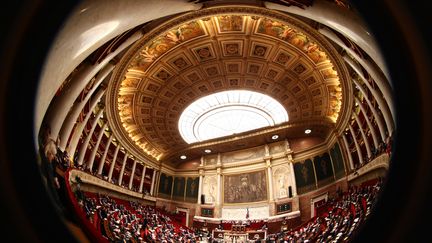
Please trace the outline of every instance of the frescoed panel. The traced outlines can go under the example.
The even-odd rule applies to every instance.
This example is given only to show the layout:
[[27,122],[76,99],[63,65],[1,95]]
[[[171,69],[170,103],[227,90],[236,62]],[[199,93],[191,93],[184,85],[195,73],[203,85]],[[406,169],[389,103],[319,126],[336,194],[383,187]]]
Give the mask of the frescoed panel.
[[313,62],[317,64],[324,61],[328,60],[326,53],[318,45],[318,44],[309,39],[305,34],[287,25],[280,22],[265,18],[261,18],[257,29],[257,33],[271,36],[284,41],[296,47],[305,53]]
[[225,153],[223,154],[221,159],[222,163],[228,163],[237,162],[255,159],[264,157],[265,153],[264,146],[260,146],[258,147],[252,148],[250,149],[240,150],[233,152]]
[[184,201],[185,183],[185,178],[183,177],[175,177],[174,180],[174,186],[173,195],[173,199],[178,200]]
[[267,200],[267,192],[266,175],[265,171],[257,171],[259,172],[245,173],[237,175],[228,175],[224,176],[224,203],[238,203],[255,202]]
[[334,147],[330,150],[331,157],[333,165],[335,171],[335,175],[336,179],[342,178],[345,174],[345,170],[344,163],[340,148],[338,143],[335,143]]
[[302,194],[313,190],[316,189],[315,176],[312,161],[311,159],[307,159],[307,160],[300,162],[295,163],[294,166],[295,179],[296,179],[297,192],[298,194]]
[[216,155],[212,155],[208,156],[205,156],[204,159],[204,164],[207,165],[213,165],[217,164],[217,160],[218,156]]
[[279,142],[270,144],[270,154],[275,154],[279,153],[284,152],[286,151],[285,146],[286,148],[284,140],[283,142]]
[[324,153],[323,155],[314,157],[314,161],[315,171],[317,178],[319,187],[326,185],[334,181],[333,171],[331,162],[330,157],[328,153]]
[[140,51],[139,58],[135,59],[131,64],[134,68],[144,71],[159,57],[175,46],[183,42],[206,34],[205,31],[199,23],[198,21],[191,21],[180,26],[171,29],[153,40],[148,42]]
[[226,16],[219,16],[217,17],[218,27],[220,33],[229,32],[237,32],[242,31],[243,27],[243,16],[228,15]]
[[160,177],[159,192],[158,196],[165,198],[170,198],[171,196],[172,185],[173,181],[173,177],[171,176],[165,175],[167,174],[162,173]]
[[186,196],[186,200],[192,202],[196,202],[198,197],[199,179],[199,177],[195,177],[197,178],[187,178]]

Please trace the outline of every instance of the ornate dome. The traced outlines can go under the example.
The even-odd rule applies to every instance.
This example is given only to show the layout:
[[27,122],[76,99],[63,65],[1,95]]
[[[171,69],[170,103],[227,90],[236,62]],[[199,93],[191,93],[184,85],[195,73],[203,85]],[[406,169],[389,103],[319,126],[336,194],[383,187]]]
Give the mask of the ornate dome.
[[248,6],[232,6],[228,7],[214,7],[179,15],[150,30],[128,50],[118,65],[110,81],[106,98],[108,120],[116,136],[131,150],[150,158],[174,164],[179,154],[187,150],[190,154],[208,144],[206,142],[196,143],[191,146],[182,138],[178,122],[183,111],[192,103],[205,96],[227,90],[246,90],[259,92],[270,97],[280,103],[289,115],[289,121],[229,136],[217,141],[212,141],[212,145],[219,146],[228,141],[232,144],[238,141],[254,146],[259,137],[268,137],[276,130],[283,130],[281,139],[303,135],[304,129],[313,127],[315,135],[326,138],[332,129],[336,128],[341,120],[342,108],[351,102],[343,93],[351,90],[346,69],[333,45],[307,23],[276,11]]

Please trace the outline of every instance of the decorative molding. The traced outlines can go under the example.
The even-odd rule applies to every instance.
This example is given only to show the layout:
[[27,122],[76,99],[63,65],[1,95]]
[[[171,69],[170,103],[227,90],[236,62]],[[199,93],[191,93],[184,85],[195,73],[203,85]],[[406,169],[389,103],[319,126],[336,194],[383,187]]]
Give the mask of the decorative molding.
[[[261,219],[264,220],[268,222],[273,222],[280,221],[293,218],[300,217],[301,214],[299,210],[283,214],[271,216],[266,217]],[[219,224],[222,221],[227,219],[221,218],[213,218],[198,216],[194,216],[194,220],[201,222],[211,222]]]
[[358,169],[353,173],[347,176],[349,182],[369,172],[379,168],[383,168],[386,170],[390,169],[389,168],[389,164],[390,160],[389,155],[385,153],[380,155],[370,162],[366,164]]
[[113,191],[127,195],[133,197],[143,199],[150,201],[156,201],[156,198],[151,196],[145,195],[141,193],[136,192],[108,182],[95,176],[89,174],[80,170],[75,169],[71,169],[73,170],[70,170],[69,181],[72,183],[77,183],[76,178],[77,175],[81,180],[84,183],[107,189]]
[[[107,111],[108,120],[114,134],[128,151],[142,161],[149,160],[157,164],[157,160],[162,159],[167,154],[187,148],[192,150],[196,145],[192,146],[182,145],[182,140],[177,140],[177,135],[168,131],[163,135],[165,131],[158,128],[165,126],[151,125],[159,132],[144,133],[140,130],[145,128],[137,120],[133,120],[132,117],[136,118],[134,114],[139,112],[136,104],[130,109],[121,109],[122,114],[133,122],[134,126],[124,127],[118,113],[119,102],[118,100],[120,86],[128,70],[132,87],[143,71],[141,70],[130,69],[132,61],[147,43],[165,34],[183,24],[196,21],[205,33],[201,36],[183,41],[190,43],[198,48],[197,40],[201,41],[204,37],[209,35],[203,27],[206,21],[199,20],[205,17],[210,19],[209,23],[213,21],[213,17],[226,14],[238,16],[243,16],[243,23],[253,24],[254,28],[253,32],[246,35],[265,35],[256,31],[259,26],[255,22],[262,18],[275,20],[291,27],[305,35],[313,42],[318,44],[325,51],[330,61],[319,66],[324,68],[323,72],[317,72],[314,78],[322,77],[336,87],[336,79],[329,74],[336,72],[343,90],[345,94],[351,94],[351,88],[348,73],[336,50],[329,41],[318,33],[314,28],[284,13],[259,7],[230,5],[221,7],[211,7],[179,15],[168,21],[159,28],[151,30],[140,40],[129,49],[117,66],[112,76],[106,97]],[[174,119],[175,115],[162,112],[165,108],[172,112],[175,107],[168,104],[178,104],[177,100],[169,101],[176,94],[184,98],[182,106],[204,94],[198,90],[207,90],[218,81],[210,80],[195,87],[187,79],[204,78],[205,71],[201,70],[189,71],[197,65],[190,55],[184,50],[176,46],[171,48],[168,52],[156,57],[158,61],[152,62],[144,72],[148,72],[148,84],[122,90],[126,94],[137,91],[151,93],[161,93],[154,96],[144,98],[159,100],[152,105],[152,120],[162,119],[162,123]],[[326,89],[322,89],[299,87],[289,87],[287,97],[293,97],[293,105],[286,105],[292,107],[298,107],[296,111],[292,110],[290,114],[293,114],[293,121],[297,119],[303,121],[298,124],[304,124],[303,119],[307,118],[308,122],[312,113],[313,104],[299,104],[303,101],[311,100],[310,95],[316,95],[320,94],[327,103],[314,109],[322,110],[317,116],[324,117],[334,113],[329,100],[327,83]],[[279,65],[291,65],[296,64],[297,75],[303,75],[314,69],[310,67],[314,61],[309,54],[310,48],[306,53],[304,49],[290,47],[289,50],[293,52],[295,50],[301,53],[302,60],[284,62],[279,56],[274,60],[279,60],[271,70],[261,70],[266,77],[258,79],[254,87],[274,96],[271,92],[276,92],[286,85],[281,86],[274,80],[266,80],[274,78],[278,79],[281,74],[278,70],[285,70]],[[162,84],[171,82],[170,78],[177,73],[176,69],[186,70],[184,75],[177,76],[186,83],[182,91],[173,93],[174,88],[169,85]],[[226,55],[249,55],[245,51],[232,49],[236,47],[228,44],[223,46]],[[164,64],[156,65],[163,59],[168,59],[173,56],[171,49],[182,53],[177,59],[169,60]],[[276,36],[268,36],[264,42],[281,42]],[[350,99],[350,95],[342,95],[342,106],[345,107]],[[213,54],[216,49],[214,44],[209,44],[207,53]],[[138,139],[146,139],[147,143],[139,145],[131,138]],[[211,73],[217,73],[222,71],[222,65],[212,69]],[[344,109],[342,109],[336,122],[336,127],[344,113]],[[241,48],[253,42],[246,41],[236,48]],[[267,48],[265,55],[277,53]],[[248,83],[242,78],[238,78],[238,84]],[[226,88],[227,84],[223,79],[220,83],[222,88]],[[222,36],[228,34],[222,32],[215,34]],[[293,94],[291,90],[300,90],[297,94]],[[154,139],[147,139],[146,136],[154,136]],[[176,147],[168,145],[171,142],[175,143]],[[246,65],[241,60],[238,65]],[[299,71],[300,63],[304,69]],[[262,43],[254,42],[257,47]],[[280,46],[268,46],[274,49]],[[283,55],[292,55],[289,51]],[[145,53],[150,59],[151,53]],[[284,45],[291,44],[284,40]],[[330,70],[334,64],[335,71]],[[278,53],[282,53],[281,50],[288,51],[282,48]],[[169,134],[174,134],[173,140]],[[255,18],[246,18],[251,15]],[[243,31],[244,26],[238,30]],[[298,117],[294,118],[297,111]],[[264,132],[274,131],[270,129]],[[171,35],[170,39],[176,37]],[[140,109],[145,107],[139,105]],[[177,105],[177,109],[182,109]],[[138,98],[133,102],[137,102]]]

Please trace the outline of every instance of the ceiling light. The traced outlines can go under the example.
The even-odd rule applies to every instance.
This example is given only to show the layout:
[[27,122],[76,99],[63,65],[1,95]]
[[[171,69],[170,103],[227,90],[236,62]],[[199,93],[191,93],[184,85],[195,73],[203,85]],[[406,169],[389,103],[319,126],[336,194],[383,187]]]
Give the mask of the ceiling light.
[[306,129],[305,132],[305,134],[310,134],[311,133],[311,129]]
[[204,152],[206,153],[210,153],[213,152],[209,149],[205,149]]
[[181,159],[183,160],[187,158],[185,155],[181,155],[180,158]]
[[278,139],[279,137],[277,134],[275,135],[273,135],[272,138],[274,140]]

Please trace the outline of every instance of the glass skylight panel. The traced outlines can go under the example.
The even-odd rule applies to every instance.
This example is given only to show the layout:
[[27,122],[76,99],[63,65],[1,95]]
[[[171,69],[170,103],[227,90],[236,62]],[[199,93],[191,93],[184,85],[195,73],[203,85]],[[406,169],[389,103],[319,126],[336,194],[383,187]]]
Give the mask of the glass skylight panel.
[[239,133],[273,125],[288,121],[288,114],[282,105],[274,99],[266,95],[251,91],[239,90],[233,91],[225,91],[217,93],[198,99],[186,108],[180,117],[178,126],[181,135],[188,144],[231,135],[235,133]]

